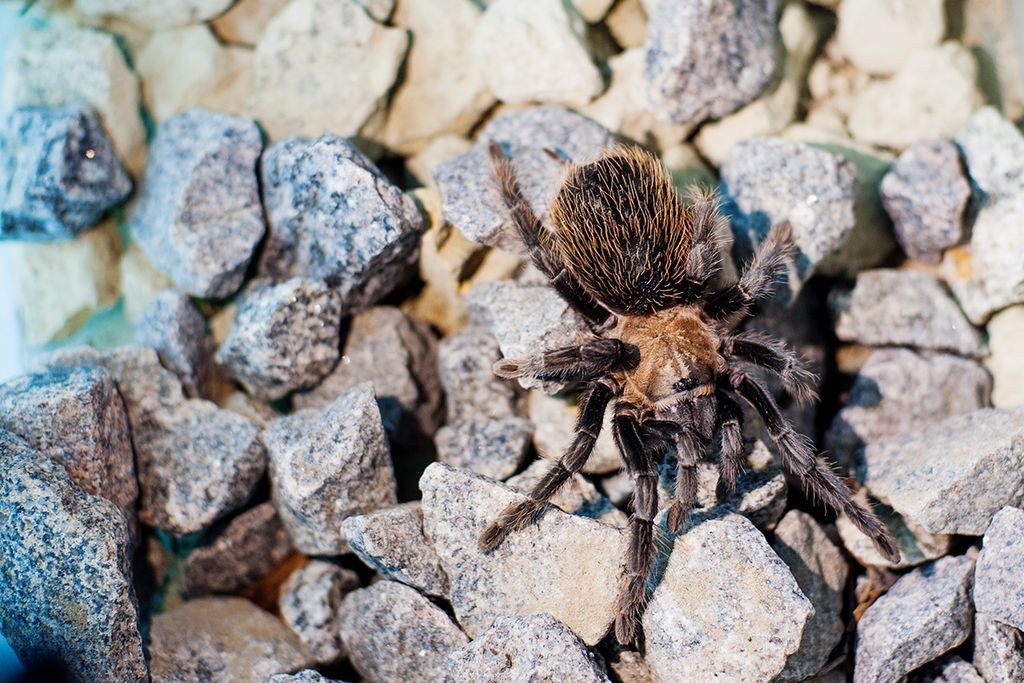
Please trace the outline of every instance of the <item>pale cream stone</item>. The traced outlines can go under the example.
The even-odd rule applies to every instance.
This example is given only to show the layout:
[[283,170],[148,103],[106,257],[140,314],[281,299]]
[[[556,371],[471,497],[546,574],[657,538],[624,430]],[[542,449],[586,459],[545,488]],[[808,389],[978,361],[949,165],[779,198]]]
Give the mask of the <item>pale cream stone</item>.
[[845,0],[838,7],[837,41],[842,53],[861,70],[872,75],[890,75],[896,73],[920,49],[937,45],[945,33],[945,12],[943,0]]
[[1024,404],[1024,355],[1020,352],[1024,341],[1024,305],[1016,305],[998,312],[990,319],[986,328],[989,336],[989,347],[991,355],[983,361],[993,378],[992,404],[996,407],[1009,407]]
[[217,16],[226,10],[234,0],[75,0],[75,7],[84,14],[95,16],[118,16],[151,30],[161,30],[202,23]]
[[289,0],[237,0],[227,11],[210,22],[210,26],[219,37],[226,42],[248,46],[253,46],[257,44],[267,24],[272,18],[288,4]]

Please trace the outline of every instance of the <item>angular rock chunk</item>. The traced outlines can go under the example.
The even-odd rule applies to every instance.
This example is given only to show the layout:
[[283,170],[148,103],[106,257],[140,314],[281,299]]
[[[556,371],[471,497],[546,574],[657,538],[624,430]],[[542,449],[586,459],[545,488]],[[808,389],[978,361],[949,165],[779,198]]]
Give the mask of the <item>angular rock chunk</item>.
[[178,290],[168,289],[157,294],[136,322],[135,340],[138,344],[155,349],[162,363],[179,378],[187,395],[191,397],[210,396],[210,384],[214,378],[215,370],[212,366],[214,349],[212,339],[206,334],[206,323],[202,315],[189,298]]
[[869,506],[895,539],[900,550],[900,562],[894,563],[882,556],[871,538],[858,529],[847,516],[841,515],[836,522],[836,528],[845,548],[861,564],[865,566],[900,568],[912,567],[942,557],[950,552],[951,536],[942,534],[932,534],[912,520],[903,518],[890,507],[868,497],[864,488],[855,496],[859,502]]
[[437,463],[429,466],[420,481],[423,498],[424,531],[432,541],[451,584],[451,602],[461,626],[472,636],[482,634],[499,616],[547,612],[570,627],[585,643],[594,644],[604,636],[615,616],[615,598],[625,550],[624,533],[593,520],[551,509],[537,523],[512,535],[491,553],[480,553],[477,544],[480,533],[509,503],[525,500],[525,496],[472,474]]
[[321,410],[306,409],[272,421],[264,431],[263,438],[269,452],[273,499],[284,524],[297,548],[304,553],[315,555],[335,555],[349,551],[341,525],[345,518],[396,504],[395,483],[390,454],[371,384],[363,384],[350,390]]
[[66,107],[24,107],[16,109],[9,115],[0,134],[0,239],[15,239],[41,241],[68,239],[97,224],[108,210],[124,201],[132,191],[132,182],[98,117],[92,109],[79,105]]
[[516,472],[525,458],[533,431],[531,423],[523,418],[513,416],[502,418],[481,417],[458,421],[443,427],[436,433],[435,440],[439,461],[460,468],[464,468],[494,480],[504,480]]
[[22,662],[26,665],[62,662],[76,679],[108,683],[148,680],[132,580],[130,539],[124,516],[111,501],[89,494],[78,487],[61,464],[37,451],[21,439],[0,429],[0,568],[0,629]]
[[908,2],[892,3],[882,0],[852,0],[839,5],[838,15],[837,46],[842,54],[860,70],[873,75],[892,75],[918,50],[938,44],[945,32],[945,16],[942,3],[936,0],[912,0]]
[[261,135],[254,121],[199,109],[192,109],[160,124],[150,149],[139,198],[133,205],[128,220],[134,238],[156,268],[172,279],[180,289],[196,297],[223,298],[235,292],[241,285],[254,250],[266,231],[259,197],[255,165],[262,149]]
[[[609,499],[600,493],[588,479],[576,473],[550,500],[550,503],[568,513],[596,519],[607,525],[622,529],[628,525],[628,516],[614,505]],[[542,459],[537,459],[522,472],[508,479],[506,485],[525,495],[535,487],[550,469],[552,464]]]
[[501,352],[493,335],[483,325],[472,325],[442,339],[438,346],[438,359],[440,380],[445,393],[445,401],[448,424],[476,418],[489,418],[498,420],[516,416],[516,392],[512,383],[497,378],[492,371],[493,364],[501,358]]
[[305,669],[294,674],[276,674],[267,679],[267,683],[342,683],[334,679],[328,679],[318,672],[311,669]]
[[975,560],[965,556],[944,558],[919,568],[903,576],[865,612],[858,624],[855,656],[854,683],[866,683],[883,680],[898,680],[906,674],[963,642],[969,635],[973,611],[970,594]]
[[985,533],[982,551],[978,557],[975,575],[974,603],[977,610],[1019,630],[1024,630],[1024,511],[1018,507],[1006,506],[996,514]]
[[1024,306],[1018,305],[1000,311],[989,320],[986,326],[990,355],[984,362],[986,368],[992,376],[992,405],[1001,408],[1024,404],[1024,357],[1019,352],[1019,340],[1024,338]]
[[1024,134],[1014,124],[993,107],[983,107],[974,113],[962,128],[955,134],[955,141],[963,155],[967,169],[972,181],[992,200],[1010,196],[1018,196],[1024,189]]
[[368,587],[350,593],[343,602],[340,610],[341,636],[354,666],[366,679],[387,683],[403,683],[407,681],[439,679],[449,653],[469,640],[442,610],[410,587],[392,581],[381,581]]
[[281,587],[279,605],[282,619],[299,638],[318,663],[331,663],[343,658],[346,654],[341,638],[339,609],[345,595],[359,587],[359,578],[354,572],[320,560],[312,560],[308,564],[293,572]]
[[975,615],[974,628],[974,645],[973,662],[975,667],[984,677],[986,681],[1015,681],[1024,679],[1024,632],[1002,623],[989,615],[979,612]]

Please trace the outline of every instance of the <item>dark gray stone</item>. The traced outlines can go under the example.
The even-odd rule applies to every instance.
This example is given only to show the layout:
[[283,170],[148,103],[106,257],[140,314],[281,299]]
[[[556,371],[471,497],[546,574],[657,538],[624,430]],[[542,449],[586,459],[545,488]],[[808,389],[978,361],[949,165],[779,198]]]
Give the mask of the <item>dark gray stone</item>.
[[1024,680],[1024,632],[1002,623],[993,617],[978,611],[975,616],[974,627],[974,645],[973,662],[975,667],[989,683],[997,681],[1017,681]]
[[215,349],[212,339],[206,332],[206,321],[188,296],[177,290],[169,289],[161,292],[154,298],[136,322],[135,331],[135,343],[156,349],[162,363],[179,378],[187,395],[191,397],[210,396],[208,389],[214,377],[212,357]]
[[546,147],[578,162],[596,158],[602,150],[613,143],[613,137],[606,128],[574,112],[558,107],[535,107],[496,115],[481,131],[473,148],[467,153],[438,165],[433,175],[442,196],[442,213],[445,219],[471,240],[525,255],[525,249],[512,222],[511,216],[495,186],[487,147],[491,141],[499,141],[511,158],[523,195],[542,221],[549,218],[549,208],[561,184],[564,165],[544,152]]
[[70,239],[99,222],[108,210],[124,201],[132,191],[132,181],[118,156],[99,118],[91,108],[78,105],[65,107],[22,107],[12,111],[0,132],[0,240],[13,239],[41,242]]
[[338,293],[319,281],[300,278],[294,278],[278,284],[264,282],[256,284],[239,297],[234,320],[230,331],[217,353],[217,360],[232,378],[242,384],[249,393],[264,400],[276,400],[295,390],[313,386],[330,372],[340,357],[340,330],[342,303]]
[[60,463],[35,450],[19,438],[0,429],[0,554],[0,630],[24,665],[63,662],[77,680],[104,683],[148,680],[132,580],[130,538],[124,517],[112,502],[79,489]]
[[438,460],[453,466],[467,469],[495,480],[503,480],[514,474],[523,462],[530,444],[534,426],[527,419],[511,416],[502,418],[481,417],[461,420],[442,427],[435,436]]
[[868,608],[858,623],[855,651],[854,683],[874,683],[878,681],[894,681],[965,641],[970,633],[973,610],[971,603],[971,588],[975,561],[967,556],[943,558],[904,575],[882,596]]
[[481,325],[471,325],[442,339],[438,348],[438,357],[440,381],[445,393],[447,423],[452,424],[463,419],[482,418],[502,419],[515,416],[517,397],[514,385],[493,375],[492,367],[501,357],[497,342],[489,331]]
[[358,309],[374,304],[406,279],[417,256],[419,236],[427,226],[414,202],[389,180],[347,139],[328,134],[313,141],[299,138],[287,138],[268,148],[261,161],[262,192],[270,231],[259,263],[259,273],[278,281],[298,276],[326,281],[339,292],[346,309]]
[[646,106],[653,114],[665,122],[680,124],[697,124],[708,118],[719,118],[734,111],[761,95],[770,84],[781,63],[781,39],[777,25],[777,4],[775,0],[662,0],[655,5],[648,24],[645,49]]
[[441,680],[449,652],[467,643],[468,638],[451,620],[445,612],[410,587],[391,581],[381,581],[366,588],[354,591],[345,597],[340,612],[341,636],[349,653],[349,658],[355,668],[365,679],[383,683],[403,683],[416,680]]
[[265,225],[259,198],[256,165],[263,144],[260,132],[253,120],[192,108],[161,123],[150,146],[140,195],[130,210],[128,221],[133,237],[154,266],[188,294],[206,298],[223,298],[235,292],[241,285],[256,246],[264,235]]
[[314,560],[292,573],[281,587],[279,605],[282,619],[299,638],[317,662],[323,664],[336,662],[346,656],[340,632],[340,609],[344,595],[360,586],[359,578],[354,572],[320,560]]
[[188,593],[194,595],[235,593],[257,582],[294,552],[291,542],[272,504],[266,501],[240,514],[214,533],[188,555],[183,566],[184,589]]
[[349,551],[341,525],[346,517],[392,506],[397,502],[394,475],[390,455],[372,385],[362,384],[348,391],[322,409],[306,409],[272,421],[264,431],[263,438],[269,452],[273,499],[284,524],[297,548],[307,555],[335,555]]
[[908,256],[933,263],[939,263],[943,250],[959,243],[963,236],[964,213],[971,196],[970,185],[962,167],[957,146],[946,140],[917,142],[903,152],[885,175],[880,186],[880,195],[887,213],[892,220],[897,240]]
[[974,602],[977,610],[1019,630],[1024,630],[1024,509],[1006,506],[996,514],[985,533],[982,550],[978,558],[975,576]]

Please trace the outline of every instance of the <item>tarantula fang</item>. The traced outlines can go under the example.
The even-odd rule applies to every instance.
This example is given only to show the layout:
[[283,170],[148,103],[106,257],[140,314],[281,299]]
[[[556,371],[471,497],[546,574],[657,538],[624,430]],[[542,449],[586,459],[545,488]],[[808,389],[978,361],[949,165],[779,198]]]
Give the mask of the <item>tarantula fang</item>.
[[635,643],[645,603],[648,574],[655,547],[654,522],[658,512],[658,466],[667,448],[675,452],[676,480],[673,499],[667,510],[666,527],[675,534],[681,530],[697,496],[697,463],[711,459],[710,446],[718,434],[719,498],[732,494],[743,459],[740,398],[757,412],[776,447],[782,468],[800,480],[810,497],[847,516],[893,562],[900,556],[896,542],[872,512],[854,501],[849,489],[816,454],[811,440],[797,432],[763,384],[741,368],[747,364],[779,377],[787,391],[799,402],[815,399],[812,377],[795,354],[777,340],[735,329],[754,303],[770,294],[776,272],[793,255],[789,224],[774,225],[735,284],[719,284],[720,252],[716,236],[725,223],[715,194],[692,191],[685,201],[676,191],[668,173],[656,158],[640,148],[620,146],[606,150],[598,160],[584,164],[566,163],[566,176],[550,210],[554,229],[546,229],[523,196],[510,161],[499,142],[490,143],[490,154],[498,187],[531,258],[561,296],[590,323],[593,336],[579,345],[547,350],[534,357],[499,360],[493,371],[502,378],[527,377],[585,385],[574,437],[568,449],[531,491],[528,500],[508,506],[482,533],[478,545],[483,552],[495,548],[510,534],[540,518],[553,494],[583,467],[594,448],[607,406],[613,405],[612,434],[634,483],[625,573],[621,579],[614,634],[622,645]]

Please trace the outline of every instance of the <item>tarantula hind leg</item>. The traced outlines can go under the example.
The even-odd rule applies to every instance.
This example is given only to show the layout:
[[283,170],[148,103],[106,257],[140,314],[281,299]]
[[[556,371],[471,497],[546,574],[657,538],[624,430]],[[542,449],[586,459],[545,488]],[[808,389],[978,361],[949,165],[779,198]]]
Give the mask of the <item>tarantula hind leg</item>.
[[478,542],[479,550],[486,552],[498,546],[513,532],[523,528],[539,518],[550,499],[572,475],[580,471],[592,453],[601,428],[606,407],[619,388],[609,381],[599,380],[592,385],[583,399],[576,425],[575,435],[571,444],[559,461],[553,464],[545,475],[530,491],[528,500],[509,505],[483,531]]
[[756,249],[750,262],[744,270],[738,283],[720,290],[711,295],[705,303],[704,308],[705,314],[716,320],[726,319],[735,314],[745,311],[752,305],[770,294],[774,285],[774,278],[779,268],[793,255],[792,230],[790,223],[782,222],[773,226],[769,233]]

